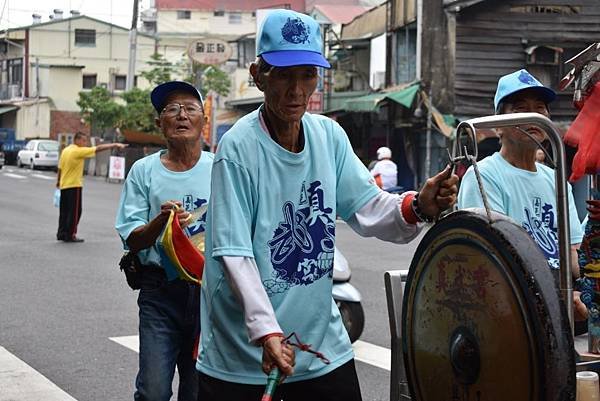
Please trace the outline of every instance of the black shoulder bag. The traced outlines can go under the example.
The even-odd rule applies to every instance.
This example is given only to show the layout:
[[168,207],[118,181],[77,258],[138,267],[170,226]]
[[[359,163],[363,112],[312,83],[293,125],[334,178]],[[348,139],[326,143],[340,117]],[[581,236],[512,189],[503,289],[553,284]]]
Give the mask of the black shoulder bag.
[[125,252],[119,262],[119,267],[125,274],[127,283],[132,290],[137,290],[141,288],[141,263],[136,253],[131,252],[127,251],[129,252]]

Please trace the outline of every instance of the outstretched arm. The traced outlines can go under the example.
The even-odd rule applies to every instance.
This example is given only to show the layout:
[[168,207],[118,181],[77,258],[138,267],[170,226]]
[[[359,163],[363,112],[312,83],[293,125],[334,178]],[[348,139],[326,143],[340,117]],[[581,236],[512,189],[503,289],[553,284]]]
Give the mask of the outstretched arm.
[[128,146],[127,144],[117,143],[111,143],[109,144],[104,144],[98,145],[94,148],[96,148],[96,153],[111,149],[119,149],[119,150],[123,149]]

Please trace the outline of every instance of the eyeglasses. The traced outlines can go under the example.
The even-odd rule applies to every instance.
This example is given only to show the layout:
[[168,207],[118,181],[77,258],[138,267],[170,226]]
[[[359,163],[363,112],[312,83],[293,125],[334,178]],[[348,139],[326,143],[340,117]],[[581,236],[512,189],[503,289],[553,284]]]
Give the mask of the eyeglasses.
[[202,107],[196,104],[185,104],[172,103],[167,105],[163,108],[161,114],[162,114],[168,117],[173,117],[178,116],[183,108],[187,115],[192,117],[197,116],[203,114],[203,110]]

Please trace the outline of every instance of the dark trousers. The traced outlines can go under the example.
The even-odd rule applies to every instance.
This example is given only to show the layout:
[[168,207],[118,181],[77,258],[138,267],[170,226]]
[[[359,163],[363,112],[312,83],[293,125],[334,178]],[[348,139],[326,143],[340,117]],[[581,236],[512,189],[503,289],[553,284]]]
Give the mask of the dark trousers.
[[160,269],[143,267],[141,278],[141,288],[138,299],[139,313],[139,337],[140,341],[139,364],[134,401],[170,401],[172,394],[172,384],[176,366],[179,374],[178,401],[193,401],[197,400],[198,383],[194,352],[199,332],[199,286],[179,279],[167,282],[164,271]]
[[82,210],[82,188],[80,187],[61,189],[60,203],[59,224],[57,234],[57,240],[68,240],[74,238],[77,232],[77,226],[81,216]]
[[[273,401],[307,401],[311,400],[326,401],[362,401],[360,388],[353,359],[329,373],[318,378],[290,383],[285,382],[277,387]],[[199,373],[199,388],[198,401],[256,401],[260,400],[266,385],[251,385],[227,382]]]

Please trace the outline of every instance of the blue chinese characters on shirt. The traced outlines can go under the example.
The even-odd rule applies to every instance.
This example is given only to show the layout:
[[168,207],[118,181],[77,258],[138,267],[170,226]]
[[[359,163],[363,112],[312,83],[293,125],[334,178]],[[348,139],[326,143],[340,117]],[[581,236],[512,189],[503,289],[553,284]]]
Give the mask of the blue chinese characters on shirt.
[[184,230],[191,241],[200,251],[204,252],[204,234],[206,226],[206,212],[208,201],[205,199],[195,197],[192,195],[185,195],[182,200],[182,208],[193,215],[193,220]]
[[303,285],[308,285],[323,277],[332,277],[333,267],[335,228],[335,221],[331,218],[332,208],[325,205],[321,181],[315,181],[309,184],[303,183],[300,193],[299,201],[297,206],[291,201],[286,201],[281,208],[282,218],[268,243],[271,254],[271,262],[274,270],[271,278],[263,281],[269,295],[283,292],[294,286]]
[[553,205],[543,202],[541,198],[537,197],[533,199],[531,207],[524,207],[524,213],[525,219],[522,223],[523,227],[536,242],[546,258],[551,269],[559,269],[558,231],[555,222],[555,213]]

